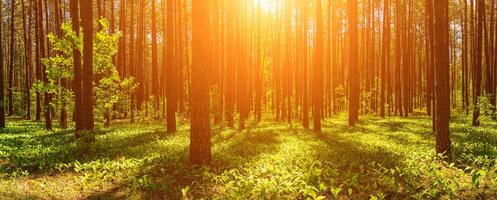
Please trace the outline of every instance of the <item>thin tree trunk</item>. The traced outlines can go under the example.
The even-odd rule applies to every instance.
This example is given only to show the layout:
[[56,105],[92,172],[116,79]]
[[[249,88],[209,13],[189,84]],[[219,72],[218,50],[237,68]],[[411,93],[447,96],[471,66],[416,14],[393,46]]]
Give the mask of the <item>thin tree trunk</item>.
[[14,115],[13,91],[14,89],[14,56],[15,48],[14,50],[15,42],[15,0],[11,0],[10,27],[10,44],[9,51],[10,55],[9,57],[8,80],[8,88],[7,92],[8,100],[8,115],[10,116]]
[[159,83],[158,79],[159,77],[158,64],[158,60],[157,33],[157,13],[156,6],[157,2],[152,0],[152,54],[152,95],[153,95],[155,99],[154,112],[155,117],[158,117],[159,105],[160,101],[159,100]]
[[[75,46],[73,46],[73,68],[74,74],[73,85],[72,85],[75,98],[75,108],[73,115],[74,115],[75,127],[76,128],[75,137],[79,139],[79,130],[83,129],[82,119],[83,121],[82,111],[83,107],[82,102],[82,93],[81,60],[81,53],[79,49]],[[70,9],[72,24],[72,29],[79,38],[80,32],[79,2],[78,0],[77,0],[70,0]]]
[[[4,58],[2,34],[3,30],[3,18],[1,14],[0,17],[0,81],[0,128],[4,128],[6,127],[5,114],[5,104],[1,102],[5,102],[5,98],[4,89],[5,91],[4,84]],[[2,10],[3,5],[4,4],[0,2],[0,10]]]

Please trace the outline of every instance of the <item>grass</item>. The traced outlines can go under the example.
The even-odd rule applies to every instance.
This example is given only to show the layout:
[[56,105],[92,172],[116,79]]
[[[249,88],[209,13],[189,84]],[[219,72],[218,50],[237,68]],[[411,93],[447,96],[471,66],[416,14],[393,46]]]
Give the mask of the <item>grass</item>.
[[486,121],[482,128],[469,127],[470,119],[465,116],[454,116],[451,125],[454,158],[452,164],[435,158],[434,145],[430,118],[421,116],[405,118],[393,118],[363,117],[357,127],[351,128],[347,126],[347,116],[342,115],[323,121],[323,134],[315,134],[296,123],[290,126],[286,123],[267,121],[249,124],[247,129],[241,132],[221,127],[213,127],[213,162],[206,166],[195,166],[188,163],[189,127],[183,123],[175,134],[167,134],[163,122],[133,124],[118,122],[108,128],[99,127],[98,131],[84,133],[82,139],[74,140],[72,130],[57,130],[49,132],[43,130],[43,124],[29,121],[10,120],[8,128],[0,131],[0,199],[182,199],[202,198],[213,199],[277,199],[286,198],[309,199],[412,199],[494,198],[497,193],[497,168],[495,164],[497,156],[497,122]]

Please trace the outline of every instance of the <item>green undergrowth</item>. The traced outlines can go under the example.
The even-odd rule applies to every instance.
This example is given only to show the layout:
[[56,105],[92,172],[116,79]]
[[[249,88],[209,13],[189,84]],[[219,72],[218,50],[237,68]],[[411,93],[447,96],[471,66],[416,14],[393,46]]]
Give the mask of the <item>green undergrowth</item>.
[[451,125],[453,148],[453,160],[449,162],[442,158],[436,158],[434,150],[435,143],[431,128],[431,119],[422,115],[405,118],[394,118],[363,117],[357,127],[348,128],[346,114],[323,121],[323,132],[319,134],[303,129],[299,123],[290,124],[268,120],[258,123],[249,123],[246,130],[240,131],[218,126],[213,126],[213,162],[204,166],[191,165],[188,161],[189,127],[183,123],[178,127],[178,132],[173,134],[167,133],[163,122],[132,124],[120,121],[108,128],[99,127],[97,131],[83,133],[80,140],[74,140],[73,130],[44,131],[42,123],[28,121],[10,120],[8,127],[0,132],[0,199],[195,199],[201,198],[212,199],[394,199],[455,199],[494,198],[497,194],[497,123],[486,121],[480,129],[469,126],[471,120],[465,116],[454,116]]

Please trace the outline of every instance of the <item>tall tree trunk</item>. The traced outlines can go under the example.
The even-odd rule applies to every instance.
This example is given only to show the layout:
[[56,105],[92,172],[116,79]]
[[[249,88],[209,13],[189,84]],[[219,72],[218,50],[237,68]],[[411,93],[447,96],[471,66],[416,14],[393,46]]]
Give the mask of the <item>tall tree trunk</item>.
[[[75,136],[77,138],[79,138],[79,130],[83,130],[83,122],[82,124],[83,116],[82,108],[83,110],[82,91],[81,54],[80,49],[73,45],[73,70],[74,76],[72,85],[75,98],[75,106],[73,116],[74,114],[75,128],[76,129]],[[72,29],[79,38],[80,32],[80,27],[79,4],[79,0],[70,0],[70,10],[72,25]]]
[[[4,84],[4,61],[3,42],[3,34],[2,36],[3,28],[3,17],[4,16],[0,15],[0,128],[4,128],[6,127],[5,114],[5,98],[4,89],[5,91]],[[3,5],[4,4],[0,2],[0,10],[2,10]]]
[[387,83],[386,77],[388,76],[387,73],[389,73],[390,53],[390,17],[389,10],[390,12],[389,0],[384,0],[384,13],[383,18],[384,16],[383,22],[384,20],[383,27],[383,46],[381,60],[381,87],[380,102],[381,100],[380,107],[380,113],[381,117],[385,117],[385,98],[387,91],[386,83]]
[[157,1],[152,1],[152,84],[152,95],[153,95],[155,99],[154,112],[155,117],[158,117],[159,105],[160,101],[159,96],[159,79],[158,60],[157,33],[157,12],[156,7]]
[[302,10],[303,14],[302,19],[303,24],[302,45],[302,68],[303,66],[302,73],[302,85],[303,105],[303,125],[305,129],[309,128],[309,85],[309,77],[308,54],[308,5],[305,0],[300,0],[301,2]]
[[173,15],[173,0],[167,0],[167,41],[166,74],[166,83],[167,113],[166,115],[167,119],[167,131],[171,133],[176,131],[176,115],[177,95],[175,83],[176,83],[175,77],[176,72],[174,62],[174,34],[173,36],[174,31],[173,20],[174,22]]
[[138,84],[136,95],[136,109],[140,111],[142,108],[142,104],[146,101],[145,94],[145,89],[147,84],[145,78],[146,71],[145,58],[144,59],[145,53],[145,8],[145,4],[144,0],[140,0],[139,3],[138,26],[137,25],[136,47],[137,51],[136,52],[135,72],[135,76],[137,80]]
[[349,126],[354,126],[358,120],[359,102],[360,88],[359,77],[358,60],[354,56],[359,55],[358,48],[358,37],[357,33],[358,27],[357,19],[358,17],[357,4],[357,0],[348,0],[348,10],[349,36],[349,84]]
[[[29,2],[29,9],[28,11],[29,17],[26,17],[26,13],[25,2],[24,0],[21,0],[23,23],[23,27],[24,49],[25,71],[25,103],[24,101],[25,107],[25,119],[27,120],[31,120],[31,77],[32,72],[31,43],[31,2]],[[28,20],[28,22],[25,21]]]
[[482,63],[482,54],[483,32],[483,28],[485,25],[484,19],[485,1],[477,1],[477,19],[475,44],[474,49],[475,47],[475,65],[473,69],[473,74],[474,72],[473,79],[474,102],[473,121],[473,126],[480,126],[480,119],[479,99],[481,95]]
[[468,34],[468,26],[467,5],[467,1],[465,0],[461,0],[461,7],[462,13],[461,11],[462,19],[461,17],[462,37],[462,51],[461,55],[462,59],[462,66],[461,64],[462,70],[462,98],[463,108],[468,115],[469,111],[469,86],[468,77],[469,73],[468,68],[468,39],[469,41]]
[[197,164],[203,164],[211,161],[211,134],[209,117],[210,115],[209,81],[208,76],[204,75],[208,73],[210,64],[210,43],[209,0],[193,0],[192,3],[192,55],[193,55],[191,95],[190,102],[191,119],[190,142],[190,162]]
[[[42,41],[42,37],[40,34],[40,30],[43,26],[42,21],[42,19],[40,19],[40,15],[38,13],[40,9],[38,6],[38,1],[40,0],[36,0],[35,2],[34,0],[35,18],[35,40],[36,45],[35,54],[35,62],[36,66],[35,69],[35,73],[36,81],[42,81],[41,56],[40,47],[40,43],[44,41]],[[36,98],[35,117],[36,121],[42,120],[41,119],[41,94],[40,92],[36,92]]]
[[[135,28],[134,30],[135,22],[135,10],[134,6],[135,4],[135,0],[129,0],[131,13],[130,16],[130,41],[129,52],[130,50],[129,57],[129,66],[128,70],[129,76],[135,77],[136,82],[137,81],[136,70],[135,71],[136,66],[135,51],[136,51],[135,46]],[[134,122],[135,118],[136,100],[136,91],[134,91],[130,96],[130,114],[131,122]]]
[[[47,52],[45,50],[45,41],[43,40],[44,36],[43,15],[43,7],[42,0],[37,0],[37,21],[38,27],[37,31],[38,33],[37,37],[40,37],[36,40],[38,40],[38,57],[40,60],[38,64],[39,70],[39,80],[41,80],[45,83],[49,83],[46,75],[45,70],[46,67],[42,65],[40,61],[44,58]],[[52,129],[52,125],[50,101],[50,96],[47,92],[44,95],[44,102],[45,128],[49,130]]]
[[316,0],[316,30],[315,51],[314,63],[313,76],[313,108],[314,128],[314,132],[321,133],[322,104],[323,88],[323,54],[324,26],[322,12],[322,7],[321,0]]
[[93,103],[93,38],[93,14],[92,1],[80,0],[80,5],[81,25],[83,29],[83,55],[82,78],[82,103],[83,107],[81,111],[82,111],[83,130],[93,130],[94,126]]
[[13,101],[14,83],[14,56],[15,48],[14,50],[15,42],[15,0],[11,0],[10,27],[10,46],[9,50],[10,54],[9,58],[8,79],[8,88],[7,92],[8,100],[8,115],[10,116],[14,115],[14,105]]
[[225,118],[228,126],[233,128],[234,124],[234,108],[236,92],[235,65],[235,48],[237,48],[234,43],[235,39],[235,22],[234,18],[236,18],[237,13],[235,9],[235,5],[234,1],[228,1],[227,22],[227,54],[225,82],[227,83],[226,85],[225,108]]
[[436,114],[432,117],[435,122],[434,130],[436,137],[436,151],[438,154],[442,154],[450,158],[451,154],[451,144],[449,128],[450,112],[450,98],[449,94],[450,88],[450,80],[449,73],[450,69],[449,62],[449,45],[448,40],[449,25],[448,0],[436,0],[434,3],[434,28],[435,56],[435,65],[436,67],[434,76],[435,78],[435,110]]
[[119,39],[118,55],[117,64],[117,69],[120,76],[122,78],[127,76],[127,67],[126,63],[127,59],[126,54],[126,41],[127,37],[126,24],[126,0],[120,0],[119,29],[120,31],[123,35]]
[[[62,21],[63,21],[61,13],[62,13],[62,7],[59,0],[55,0],[54,2],[54,6],[55,20],[54,19],[55,25],[55,31],[56,36],[60,38],[63,37],[63,34],[61,26],[62,26]],[[66,108],[68,104],[68,103],[65,98],[60,101],[61,105],[59,120],[60,127],[65,130],[68,126],[67,121],[67,112]],[[68,83],[69,79],[64,78],[57,81],[60,81],[60,86],[66,89],[68,89]],[[61,52],[57,52],[55,53],[59,53]]]

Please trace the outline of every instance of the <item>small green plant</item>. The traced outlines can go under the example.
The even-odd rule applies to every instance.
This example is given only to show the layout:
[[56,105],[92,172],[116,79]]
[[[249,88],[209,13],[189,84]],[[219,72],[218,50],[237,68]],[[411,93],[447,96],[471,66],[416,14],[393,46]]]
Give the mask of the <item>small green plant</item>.
[[187,196],[190,189],[190,186],[188,186],[182,189],[181,188],[182,198],[184,200],[188,199],[188,196]]
[[340,194],[343,189],[342,186],[344,185],[341,185],[337,187],[331,187],[330,190],[331,193],[333,198],[335,199],[339,199],[338,198]]
[[386,197],[386,195],[380,192],[378,194],[374,195],[370,195],[370,200],[384,200]]
[[483,95],[478,98],[477,107],[479,108],[481,115],[481,117],[490,118],[495,118],[496,116],[496,110],[495,106],[491,103],[490,97],[487,95]]
[[64,23],[61,27],[63,34],[61,37],[57,37],[54,33],[48,33],[48,38],[55,53],[53,56],[42,59],[42,63],[45,67],[45,71],[47,80],[36,80],[32,87],[33,92],[45,93],[53,96],[50,106],[52,107],[44,109],[48,109],[54,108],[56,111],[67,110],[73,107],[73,93],[69,88],[69,80],[73,78],[73,65],[74,61],[72,56],[73,46],[82,50],[82,43],[81,38],[77,37],[73,31],[70,23]]
[[104,118],[105,125],[109,125],[113,115],[114,107],[118,102],[127,102],[132,93],[137,87],[133,77],[125,78],[124,79],[120,77],[114,64],[113,63],[113,58],[117,51],[117,42],[120,36],[120,33],[113,34],[109,34],[107,20],[103,19],[100,22],[102,29],[96,34],[94,44],[94,66],[93,70],[96,77],[98,77],[94,84],[95,95],[94,97],[96,104],[95,112],[100,116]]

